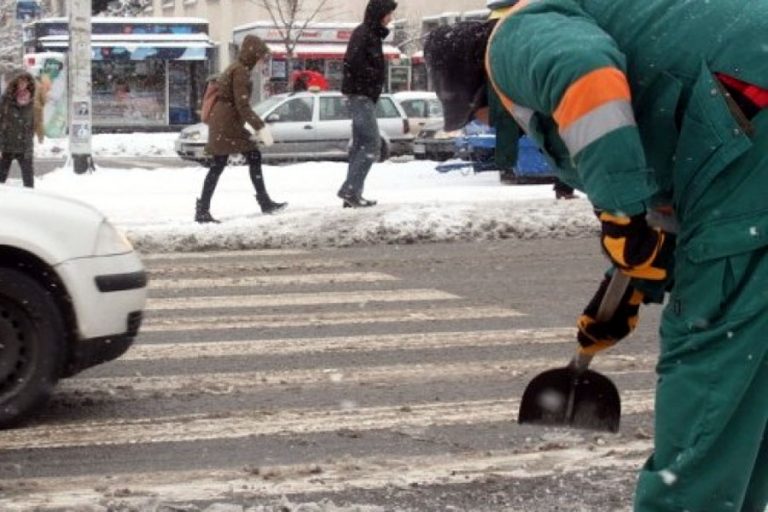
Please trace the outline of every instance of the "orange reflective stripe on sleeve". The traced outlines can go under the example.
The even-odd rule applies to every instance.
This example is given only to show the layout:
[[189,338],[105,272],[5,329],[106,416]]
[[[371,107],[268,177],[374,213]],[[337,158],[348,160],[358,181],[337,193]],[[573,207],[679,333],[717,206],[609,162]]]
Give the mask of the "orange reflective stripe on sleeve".
[[607,134],[615,130],[636,125],[631,103],[630,88],[623,72],[613,67],[604,67],[588,73],[577,80],[568,88],[553,115],[558,125],[560,135],[572,156],[578,155],[583,149]]
[[566,129],[569,125],[595,109],[611,101],[623,100],[629,102],[631,98],[629,85],[623,71],[613,67],[605,67],[590,72],[578,79],[568,87],[553,115],[558,124],[561,131]]

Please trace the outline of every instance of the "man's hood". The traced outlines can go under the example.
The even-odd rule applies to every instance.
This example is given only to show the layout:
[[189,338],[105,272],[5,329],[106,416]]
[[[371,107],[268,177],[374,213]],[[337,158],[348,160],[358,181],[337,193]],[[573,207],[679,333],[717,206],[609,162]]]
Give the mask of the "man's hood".
[[238,55],[238,61],[240,62],[249,69],[252,69],[258,61],[270,52],[268,46],[257,36],[250,34],[245,36],[241,45]]
[[397,7],[397,3],[393,0],[370,0],[366,8],[364,20],[364,23],[373,28],[384,28],[388,35],[388,30],[381,25],[381,20],[388,14],[394,11]]

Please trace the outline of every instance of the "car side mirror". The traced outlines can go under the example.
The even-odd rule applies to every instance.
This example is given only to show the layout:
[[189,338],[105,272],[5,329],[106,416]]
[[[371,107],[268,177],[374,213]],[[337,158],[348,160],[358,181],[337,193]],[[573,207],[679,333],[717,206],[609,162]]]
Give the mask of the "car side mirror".
[[276,113],[273,113],[268,116],[267,117],[265,121],[268,123],[272,123],[277,122],[280,120],[280,115]]

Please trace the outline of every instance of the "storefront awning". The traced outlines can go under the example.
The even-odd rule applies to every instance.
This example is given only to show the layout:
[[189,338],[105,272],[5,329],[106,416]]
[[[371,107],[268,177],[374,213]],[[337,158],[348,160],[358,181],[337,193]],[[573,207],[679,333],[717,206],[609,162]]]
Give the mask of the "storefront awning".
[[[294,48],[294,57],[304,59],[341,59],[346,52],[347,44],[329,43],[298,43]],[[268,42],[267,44],[272,54],[273,58],[285,58],[287,53],[284,43]],[[385,58],[392,59],[402,57],[400,52],[395,46],[384,44],[383,47]]]
[[[91,43],[93,60],[143,60],[150,59],[195,61],[208,59],[207,50],[214,47],[203,33],[205,39],[198,37],[181,39],[170,36],[133,38],[129,36],[118,37],[112,36],[93,36]],[[39,44],[47,51],[56,51],[65,52],[68,48],[68,36],[47,36],[40,39]]]
[[413,65],[414,64],[420,64],[424,62],[424,52],[420,50],[420,51],[415,52],[411,57]]

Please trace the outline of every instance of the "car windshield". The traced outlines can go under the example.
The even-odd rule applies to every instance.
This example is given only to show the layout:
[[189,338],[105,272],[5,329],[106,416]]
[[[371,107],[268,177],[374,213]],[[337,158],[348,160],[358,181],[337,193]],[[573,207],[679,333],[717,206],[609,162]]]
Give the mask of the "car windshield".
[[277,104],[282,101],[283,97],[277,96],[273,96],[259,103],[253,107],[254,111],[262,118],[266,113],[268,111]]

